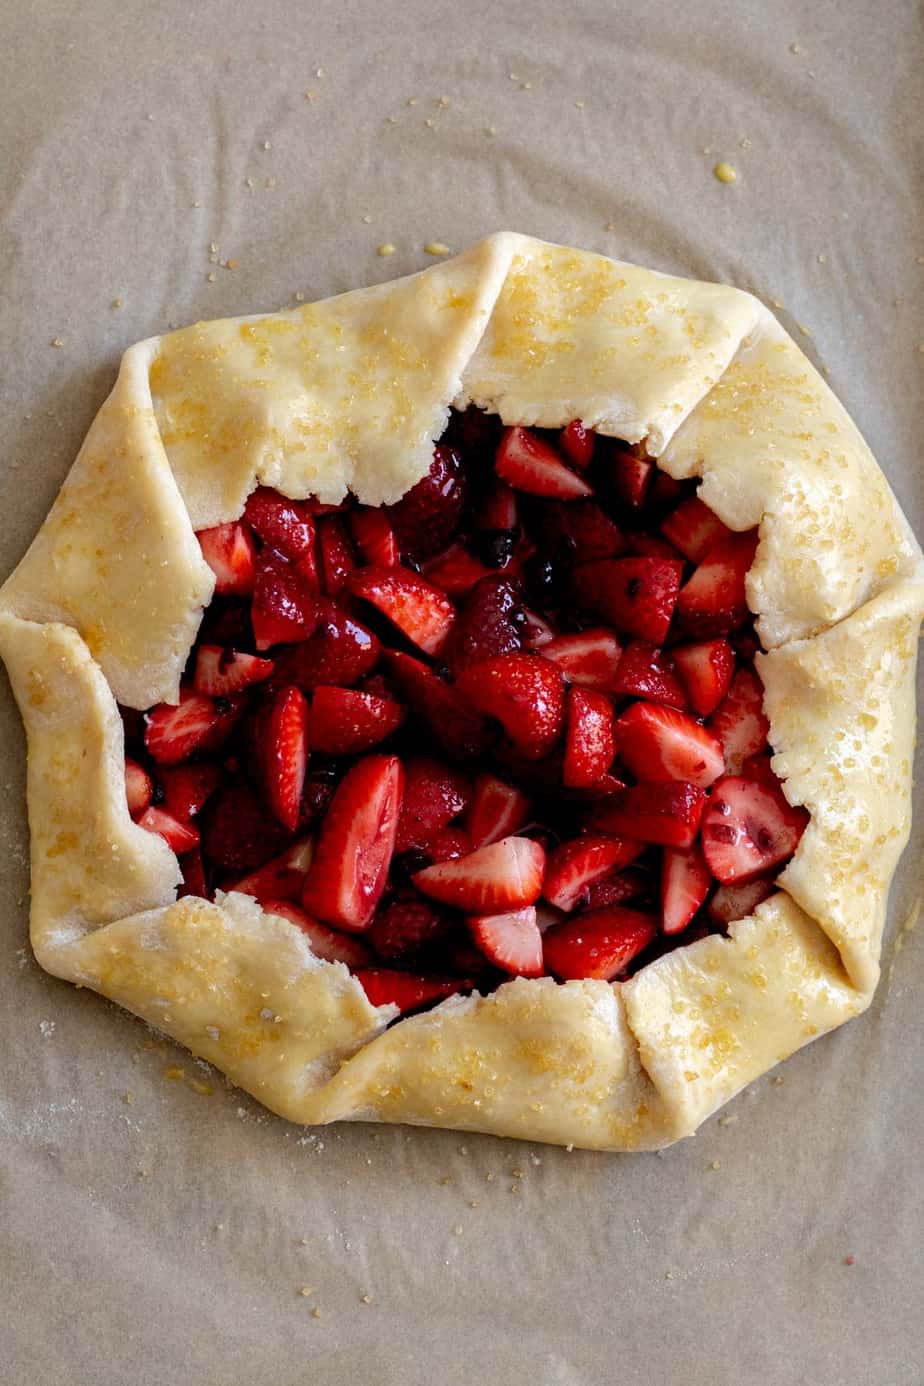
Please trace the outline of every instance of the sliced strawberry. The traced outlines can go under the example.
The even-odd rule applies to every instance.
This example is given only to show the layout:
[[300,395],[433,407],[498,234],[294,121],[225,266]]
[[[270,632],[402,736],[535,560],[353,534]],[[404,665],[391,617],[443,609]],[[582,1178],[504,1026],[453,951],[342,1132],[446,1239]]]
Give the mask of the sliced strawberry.
[[676,673],[672,656],[655,645],[643,640],[633,640],[623,651],[611,690],[617,694],[641,698],[682,709],[687,705],[684,692]]
[[475,527],[481,533],[515,535],[519,528],[519,520],[516,494],[512,487],[495,475],[488,480],[485,491],[478,505],[475,517]]
[[202,837],[204,855],[222,870],[236,873],[252,871],[280,852],[288,839],[288,833],[264,808],[251,788],[244,783],[234,783],[218,790],[212,798],[203,816]]
[[428,581],[452,599],[457,600],[467,595],[481,579],[493,577],[492,570],[477,560],[461,542],[456,542],[441,554],[423,564],[423,572]]
[[586,788],[599,781],[609,768],[614,754],[613,711],[610,701],[604,694],[573,686],[569,691],[567,700],[563,779],[564,786],[571,788]]
[[483,753],[494,739],[485,718],[467,704],[454,687],[442,680],[420,661],[396,651],[388,651],[387,656],[390,671],[401,695],[419,717],[426,731],[445,753],[453,758],[472,759]]
[[644,505],[655,471],[655,462],[640,456],[623,443],[614,443],[605,453],[602,465],[608,488],[616,500],[629,508],[637,510]]
[[381,568],[369,566],[354,571],[347,582],[351,592],[367,601],[385,616],[410,641],[432,657],[438,655],[445,644],[455,618],[455,609],[440,590],[421,577],[404,568]]
[[248,497],[243,516],[251,528],[266,545],[293,560],[301,559],[313,549],[315,542],[315,522],[307,503],[289,499],[271,488],[259,487]]
[[658,704],[638,702],[628,708],[617,720],[614,727],[617,750],[622,761],[640,781],[684,781],[705,790],[724,773],[725,765],[721,744],[713,734],[684,712]]
[[627,553],[635,556],[657,558],[683,562],[682,557],[675,548],[660,536],[643,530],[634,530],[628,527],[625,532],[625,548]]
[[563,843],[552,851],[548,859],[543,895],[550,904],[563,911],[570,912],[587,899],[589,887],[596,882],[622,869],[637,857],[642,850],[641,843],[599,835],[588,834]]
[[471,792],[467,778],[444,763],[432,757],[416,756],[407,760],[405,786],[396,839],[396,851],[400,853],[415,848],[426,848],[433,838],[466,808]]
[[443,661],[453,673],[457,674],[470,665],[493,656],[520,650],[523,621],[522,607],[518,588],[505,578],[491,576],[478,582],[463,604],[443,653]]
[[379,508],[359,506],[350,514],[349,523],[354,542],[364,562],[381,567],[390,567],[400,563],[400,554],[397,537],[386,513]]
[[682,569],[681,563],[669,560],[634,558],[596,560],[576,567],[572,575],[572,590],[580,606],[601,616],[620,631],[659,644],[664,641],[678,598]]
[[125,780],[127,804],[131,817],[136,818],[150,805],[153,793],[153,785],[150,777],[141,765],[129,758],[125,759]]
[[356,557],[341,516],[332,515],[320,519],[318,527],[318,547],[320,555],[320,579],[323,590],[330,598],[339,594],[356,565]]
[[564,500],[592,495],[592,488],[565,465],[552,447],[529,429],[518,427],[505,429],[498,448],[495,465],[497,474],[516,489],[534,495]]
[[612,691],[623,650],[613,633],[604,628],[589,628],[579,633],[560,635],[541,646],[543,656],[558,665],[571,683],[603,691]]
[[197,532],[197,536],[204,559],[215,575],[215,594],[223,596],[247,596],[253,591],[256,571],[256,551],[251,537],[245,526],[239,522],[231,522]]
[[362,986],[371,1005],[378,1007],[393,1005],[403,1014],[417,1010],[465,990],[470,990],[470,985],[464,978],[456,977],[451,978],[415,975],[402,971],[384,968],[362,968],[356,972],[356,978]]
[[457,692],[477,709],[500,722],[513,746],[527,759],[541,759],[552,750],[563,729],[565,704],[564,681],[561,669],[540,655],[508,652],[466,667],[455,684]]
[[676,782],[642,783],[629,788],[593,807],[587,825],[594,831],[687,850],[696,838],[707,800],[703,790],[691,784]]
[[264,913],[281,917],[293,924],[306,936],[312,953],[322,960],[333,963],[341,963],[354,970],[369,966],[373,959],[371,951],[360,938],[334,930],[314,919],[291,900],[278,899],[261,902]]
[[699,716],[709,716],[724,698],[729,688],[735,668],[735,660],[732,648],[727,639],[719,638],[713,640],[675,646],[671,652],[692,707]]
[[321,827],[314,857],[305,882],[302,903],[307,911],[327,923],[354,933],[368,929],[385,886],[393,853],[405,777],[400,761],[395,756],[371,755],[356,763],[340,782]]
[[175,706],[163,702],[146,714],[145,745],[153,759],[162,764],[175,764],[188,758],[195,752],[214,744],[215,735],[229,715],[219,703],[187,687],[180,691],[180,702]]
[[737,920],[746,918],[752,914],[758,905],[775,893],[776,887],[772,878],[760,877],[744,883],[732,885],[720,885],[709,902],[708,911],[711,918],[717,923],[727,925]]
[[467,833],[462,829],[455,827],[447,827],[436,833],[427,845],[425,851],[432,864],[452,860],[469,855],[473,849],[473,845]]
[[182,882],[177,891],[177,899],[191,896],[209,899],[209,894],[206,875],[201,852],[198,846],[186,852],[180,857],[179,863],[182,875]]
[[704,903],[712,884],[712,878],[699,845],[695,844],[687,852],[680,852],[666,847],[662,859],[661,891],[662,931],[669,936],[684,930]]
[[396,898],[377,911],[368,934],[369,941],[379,956],[387,962],[403,962],[417,957],[430,946],[445,937],[452,925],[451,920],[431,902],[418,895],[410,895],[406,898]]
[[717,708],[709,722],[710,729],[723,745],[727,770],[732,774],[740,774],[744,761],[766,749],[770,725],[763,708],[763,686],[757,674],[748,668],[740,668],[734,676],[727,695]]
[[626,787],[626,783],[608,771],[591,785],[583,788],[570,790],[567,797],[587,801],[595,801],[613,796]]
[[483,772],[475,779],[471,800],[465,815],[465,827],[475,849],[494,843],[517,832],[529,822],[532,812],[530,801],[518,788],[488,772]]
[[531,650],[540,650],[555,639],[555,631],[544,618],[530,608],[525,606],[521,608],[523,618],[522,637],[524,647]]
[[592,978],[609,981],[619,976],[638,955],[653,942],[657,934],[657,924],[650,915],[618,906],[577,915],[550,929],[543,937],[544,962],[547,969],[563,980]]
[[186,853],[196,847],[199,841],[199,831],[190,824],[181,822],[160,808],[151,805],[137,818],[137,825],[152,833],[161,836],[175,853]]
[[313,854],[313,839],[305,838],[293,844],[281,854],[239,880],[226,885],[225,889],[254,897],[265,906],[267,901],[291,901],[300,899],[305,879]]
[[541,892],[545,862],[545,852],[541,845],[527,838],[511,836],[476,850],[466,857],[430,866],[415,874],[413,882],[424,894],[469,914],[498,913],[519,909],[535,902]]
[[727,776],[716,783],[702,822],[702,842],[706,861],[713,875],[723,884],[737,884],[766,873],[788,859],[795,851],[808,821],[808,815],[804,809],[791,806],[780,789],[734,776]]
[[460,524],[467,497],[467,481],[460,454],[452,447],[441,445],[435,448],[430,471],[401,500],[385,509],[396,534],[402,554],[407,558],[420,561],[440,553],[453,539]]
[[625,552],[625,542],[621,531],[593,499],[573,502],[546,502],[538,512],[537,527],[542,537],[542,546],[545,553],[555,561],[572,564],[615,556]]
[[733,533],[698,497],[692,496],[682,502],[661,524],[661,534],[689,560],[699,565],[718,544],[729,539]]
[[320,613],[318,603],[306,584],[294,567],[268,550],[264,550],[258,557],[256,578],[251,613],[254,636],[257,649],[263,651],[277,644],[298,642],[307,639],[317,627]]
[[[589,884],[586,889],[584,903],[588,910],[597,910],[650,895],[652,885],[650,877],[640,870],[631,869],[626,871],[615,872]],[[637,844],[638,848],[642,849],[641,844]]]
[[477,947],[492,964],[508,974],[529,977],[543,976],[543,938],[537,925],[535,904],[501,914],[470,917],[468,923],[472,938]]
[[272,661],[250,654],[209,644],[198,646],[193,684],[196,691],[211,697],[227,697],[269,677],[274,670]]
[[297,829],[308,758],[308,704],[299,689],[291,685],[275,693],[260,724],[258,748],[268,805],[278,821],[292,833]]
[[588,468],[593,458],[595,435],[591,429],[586,428],[578,419],[571,422],[562,429],[559,438],[561,448],[571,463],[583,471]]
[[310,712],[310,748],[332,755],[357,753],[376,745],[397,730],[406,716],[406,709],[399,703],[355,690],[322,685],[315,689]]
[[372,671],[379,659],[381,647],[377,637],[334,602],[321,602],[319,606],[319,624],[313,635],[305,642],[280,651],[275,657],[275,673],[272,680],[272,687],[293,683],[306,693],[321,685],[352,686]]
[[745,577],[753,562],[758,540],[757,530],[742,533],[733,533],[709,552],[681,590],[677,603],[677,618],[682,629],[693,636],[704,638],[724,635],[745,623],[749,615],[746,599]]
[[164,807],[172,816],[186,823],[201,811],[221,782],[222,774],[220,767],[211,762],[198,762],[190,764],[165,767],[159,773],[159,780],[164,793]]

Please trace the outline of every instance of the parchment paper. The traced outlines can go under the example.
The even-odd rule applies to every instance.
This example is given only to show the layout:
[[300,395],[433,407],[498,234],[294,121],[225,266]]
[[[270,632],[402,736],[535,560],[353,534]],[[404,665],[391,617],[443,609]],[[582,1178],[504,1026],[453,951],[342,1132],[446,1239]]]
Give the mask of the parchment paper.
[[[748,3],[435,0],[262,0],[258,3],[2,0],[0,50],[2,289],[0,296],[0,569],[10,569],[39,525],[128,344],[174,323],[274,308],[421,268],[431,239],[456,248],[505,227],[752,289],[772,303],[852,411],[921,532],[921,194],[913,157],[922,117],[921,45],[912,0],[752,0]],[[923,813],[895,890],[883,983],[871,1011],[757,1084],[696,1138],[660,1156],[605,1157],[429,1131],[353,1126],[306,1132],[277,1120],[105,1001],[47,978],[25,952],[27,876],[22,735],[4,680],[0,703],[0,1258],[0,1377],[4,1383],[81,1386],[287,1386],[291,1384],[619,1386],[922,1386],[924,1321],[921,1311],[924,928],[894,936],[919,893]],[[737,168],[734,185],[712,176],[719,158]]]

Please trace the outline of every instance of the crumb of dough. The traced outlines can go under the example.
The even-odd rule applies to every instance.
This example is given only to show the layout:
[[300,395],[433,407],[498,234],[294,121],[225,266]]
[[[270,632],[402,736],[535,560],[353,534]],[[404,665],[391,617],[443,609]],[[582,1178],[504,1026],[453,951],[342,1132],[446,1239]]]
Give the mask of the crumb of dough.
[[436,127],[436,123],[433,119],[429,117],[425,119],[424,123],[428,128],[435,129]]
[[368,1305],[372,1303],[372,1297],[369,1293],[365,1293],[360,1296],[360,1302],[365,1305]]
[[215,272],[209,272],[206,276],[207,282],[212,283],[216,282],[217,276]]
[[296,302],[304,302],[305,297],[304,293],[300,291],[296,291],[295,295],[294,295]]
[[578,109],[584,109],[586,104],[583,100],[576,100],[573,105]]
[[446,1186],[451,1185],[455,1182],[452,1176],[448,1175],[443,1175],[439,1181],[441,1185]]
[[229,270],[237,270],[240,266],[240,260],[233,257],[224,261],[224,267]]
[[378,245],[376,252],[380,257],[387,257],[392,255],[395,253],[396,249],[395,245],[389,241]]
[[412,97],[408,99],[406,104],[410,107],[417,106],[419,98],[415,97]]
[[719,1126],[726,1127],[735,1123],[738,1119],[738,1114],[726,1114],[719,1118]]
[[368,215],[364,215],[361,219],[362,223],[368,225],[372,223],[372,217]]
[[311,1296],[314,1292],[313,1287],[306,1285],[302,1285],[298,1292],[299,1296],[307,1298]]
[[725,184],[729,184],[734,183],[737,179],[737,172],[731,164],[725,161],[721,161],[715,165],[713,172],[717,180]]
[[312,1317],[319,1320],[322,1316],[320,1308],[316,1306],[312,1311]]
[[319,93],[317,90],[312,88],[305,91],[304,94],[305,99],[312,102],[318,99]]
[[128,1090],[127,1092],[123,1093],[122,1098],[123,1103],[127,1105],[133,1105],[135,1100],[134,1094]]
[[520,83],[520,89],[525,91],[532,90],[532,83],[528,81],[523,81],[525,82]]
[[493,126],[486,127],[484,132],[488,137],[493,137],[497,135],[497,127]]
[[773,1080],[774,1086],[781,1086],[785,1083],[785,1079],[783,1075],[776,1075]]
[[748,149],[752,147],[752,140],[744,136],[739,142],[739,147],[743,149]]
[[473,1209],[477,1208],[479,1205],[479,1201],[476,1199],[472,1199],[468,1201],[468,1206]]
[[120,297],[115,297],[111,302],[111,306],[113,309],[117,309],[121,308],[124,304],[124,300]]
[[450,99],[445,96],[440,96],[435,103],[440,109],[448,109],[451,105]]
[[181,1081],[185,1076],[185,1071],[180,1065],[171,1065],[164,1069],[164,1078],[171,1081]]
[[463,1228],[461,1224],[456,1224],[452,1230],[454,1235],[459,1236],[463,1235]]
[[800,54],[802,51],[800,44],[798,42],[794,42],[790,44],[790,52],[796,55]]
[[264,140],[262,144],[263,151],[270,151],[272,148],[272,143],[268,140]]
[[428,241],[423,248],[425,253],[432,256],[443,256],[451,253],[449,246],[442,242],[438,241]]
[[65,345],[63,339],[59,337],[52,338],[50,345],[54,348],[61,348]]
[[468,1148],[466,1144],[461,1144],[458,1149],[459,1154],[464,1156],[468,1154]]
[[721,1169],[721,1162],[716,1159],[711,1162],[710,1166],[710,1170],[717,1171]]

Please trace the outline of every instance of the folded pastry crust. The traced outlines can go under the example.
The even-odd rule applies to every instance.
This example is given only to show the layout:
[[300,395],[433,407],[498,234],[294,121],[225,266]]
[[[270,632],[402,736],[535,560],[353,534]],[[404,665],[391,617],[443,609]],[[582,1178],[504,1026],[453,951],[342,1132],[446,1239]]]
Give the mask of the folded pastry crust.
[[[610,1150],[655,1148],[685,1135],[755,1076],[868,1006],[876,984],[888,888],[909,829],[914,663],[924,600],[924,561],[884,477],[841,405],[766,308],[737,289],[683,280],[504,232],[421,274],[271,316],[204,323],[132,346],[43,527],[0,593],[0,648],[27,731],[32,870],[31,938],[47,971],[103,993],[205,1057],[271,1109],[294,1121],[383,1120],[453,1127]],[[457,998],[388,1028],[395,1008],[374,1008],[345,967],[316,959],[299,929],[239,894],[175,901],[179,864],[165,842],[130,821],[124,791],[121,703],[139,709],[178,698],[180,676],[214,583],[193,531],[238,517],[255,485],[336,503],[349,489],[369,505],[395,501],[426,473],[452,403],[497,411],[505,423],[556,427],[578,417],[601,433],[641,441],[672,477],[701,477],[700,495],[732,529],[761,528],[747,593],[767,653],[759,658],[776,772],[812,819],[775,895],[720,936],[673,950],[624,983],[513,980],[488,997]]]

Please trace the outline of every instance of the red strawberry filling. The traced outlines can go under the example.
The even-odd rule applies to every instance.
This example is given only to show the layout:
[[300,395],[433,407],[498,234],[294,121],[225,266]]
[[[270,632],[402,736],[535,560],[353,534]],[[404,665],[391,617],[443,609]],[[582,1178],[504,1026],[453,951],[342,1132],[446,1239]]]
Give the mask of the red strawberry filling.
[[598,438],[577,420],[560,431],[500,427],[496,419],[471,409],[454,415],[428,475],[396,504],[382,509],[292,500],[262,486],[249,497],[242,518],[198,535],[217,582],[177,703],[125,715],[127,806],[137,825],[161,836],[180,857],[184,895],[236,889],[300,929],[318,957],[350,967],[374,1004],[415,1011],[472,988],[487,991],[513,976],[618,979],[675,946],[727,928],[774,892],[773,880],[797,848],[809,816],[788,802],[772,769],[745,584],[758,534],[731,532],[684,483],[660,473],[643,448]]

